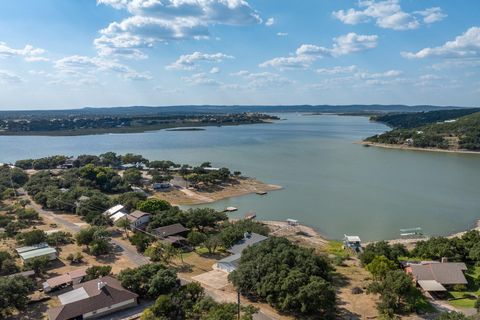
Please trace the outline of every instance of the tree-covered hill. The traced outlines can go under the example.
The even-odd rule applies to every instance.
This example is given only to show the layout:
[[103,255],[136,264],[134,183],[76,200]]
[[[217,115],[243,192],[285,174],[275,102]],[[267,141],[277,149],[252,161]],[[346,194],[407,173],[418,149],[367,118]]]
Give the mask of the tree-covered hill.
[[[375,143],[401,145],[406,145],[421,148],[436,148],[452,150],[461,150],[480,151],[480,109],[468,109],[464,110],[454,110],[438,111],[423,113],[391,116],[387,118],[381,117],[373,119],[387,123],[397,128],[383,134],[373,136],[366,139],[365,141]],[[414,123],[428,123],[420,126],[413,126]]]

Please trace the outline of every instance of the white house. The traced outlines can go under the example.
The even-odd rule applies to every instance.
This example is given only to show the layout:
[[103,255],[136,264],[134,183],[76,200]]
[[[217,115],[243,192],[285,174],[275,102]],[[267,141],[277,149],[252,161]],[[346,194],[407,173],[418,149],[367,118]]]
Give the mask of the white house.
[[144,227],[149,223],[150,219],[150,215],[151,214],[137,210],[131,213],[132,214],[127,215],[127,219],[130,221],[132,228],[140,228]]

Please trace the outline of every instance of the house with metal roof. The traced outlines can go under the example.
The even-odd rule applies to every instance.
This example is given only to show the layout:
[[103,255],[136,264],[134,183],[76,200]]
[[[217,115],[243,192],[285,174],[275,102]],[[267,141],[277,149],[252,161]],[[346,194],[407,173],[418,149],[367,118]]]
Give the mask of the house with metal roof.
[[144,228],[149,223],[150,219],[150,214],[139,210],[136,210],[125,217],[130,221],[132,228]]
[[463,273],[468,269],[464,263],[450,262],[427,262],[429,263],[411,264],[405,270],[406,272],[412,275],[417,284],[424,290],[428,292],[436,292],[447,291],[447,287],[457,285],[466,285],[468,282]]
[[114,215],[119,212],[124,212],[122,213],[127,214],[126,210],[124,206],[120,204],[119,204],[110,208],[103,213],[105,216],[110,217]]
[[74,270],[65,274],[47,279],[42,285],[45,292],[49,292],[55,289],[64,287],[81,283],[86,275],[86,268],[81,268]]
[[182,224],[178,223],[166,226],[157,228],[153,230],[152,229],[152,233],[162,238],[166,238],[170,236],[184,236],[188,233],[189,229],[184,227]]
[[117,311],[136,306],[138,305],[138,295],[123,288],[118,280],[110,276],[99,278],[83,283],[74,286],[74,290],[58,296],[61,306],[49,309],[47,312],[49,320],[60,320],[83,319],[100,318]]
[[28,262],[30,260],[35,258],[46,257],[51,261],[52,261],[58,258],[58,253],[56,249],[51,247],[45,243],[40,243],[40,244],[18,248],[16,250],[18,254],[24,263]]
[[233,246],[226,250],[232,254],[232,255],[218,261],[214,266],[215,269],[218,269],[229,273],[235,270],[238,266],[243,250],[252,245],[254,245],[268,239],[268,237],[255,233],[248,233],[248,232],[244,234],[244,238],[238,242]]

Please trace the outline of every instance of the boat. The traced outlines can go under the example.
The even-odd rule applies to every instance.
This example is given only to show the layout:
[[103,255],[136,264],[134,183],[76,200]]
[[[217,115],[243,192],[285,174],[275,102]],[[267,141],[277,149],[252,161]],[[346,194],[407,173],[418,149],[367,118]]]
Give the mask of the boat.
[[227,207],[224,211],[225,212],[234,212],[238,210],[236,207],[235,207],[229,206],[231,207]]
[[255,193],[258,195],[266,195],[269,193],[265,191],[259,191]]

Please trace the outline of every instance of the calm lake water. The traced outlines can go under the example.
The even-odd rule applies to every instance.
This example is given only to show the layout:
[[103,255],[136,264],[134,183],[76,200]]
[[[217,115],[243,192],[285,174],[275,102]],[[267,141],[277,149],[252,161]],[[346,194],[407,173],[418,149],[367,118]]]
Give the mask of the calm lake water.
[[142,154],[150,159],[170,159],[176,162],[198,164],[209,160],[216,166],[225,166],[266,182],[284,186],[283,190],[272,192],[266,196],[250,195],[220,201],[210,205],[218,210],[233,205],[240,210],[231,216],[239,217],[248,211],[255,211],[259,219],[283,220],[287,218],[297,219],[332,238],[341,238],[344,233],[360,235],[363,240],[374,240],[399,237],[399,228],[422,227],[427,234],[446,234],[468,228],[480,218],[480,155],[464,155],[369,148],[352,143],[363,138],[389,129],[383,125],[369,122],[368,118],[330,115],[310,116],[295,114],[281,114],[282,121],[272,124],[247,125],[234,127],[209,127],[204,131],[160,131],[134,134],[67,137],[0,137],[0,162],[59,154],[75,155],[84,154],[99,154],[110,150],[119,153],[132,152]]

